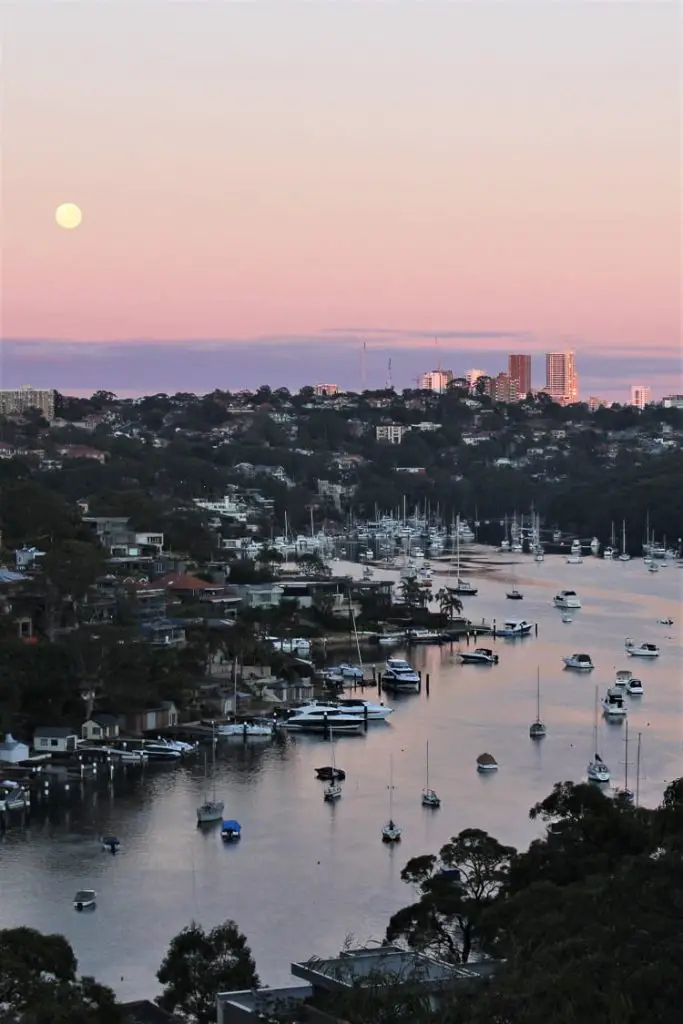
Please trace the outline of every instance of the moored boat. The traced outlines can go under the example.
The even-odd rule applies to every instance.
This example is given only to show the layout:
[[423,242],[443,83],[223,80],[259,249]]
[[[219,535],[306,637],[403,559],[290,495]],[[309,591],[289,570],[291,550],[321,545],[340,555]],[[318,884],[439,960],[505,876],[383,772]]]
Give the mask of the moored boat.
[[497,771],[499,766],[495,758],[490,753],[486,752],[478,756],[476,762],[478,771],[482,773]]
[[488,648],[479,647],[471,651],[461,651],[459,655],[460,659],[463,664],[469,664],[492,665],[498,664],[499,660],[499,656],[495,652]]
[[574,653],[573,655],[562,657],[566,668],[578,671],[592,671],[595,666],[589,654],[581,653]]
[[633,644],[635,643],[628,637],[625,642],[625,649],[627,654],[632,657],[651,658],[657,658],[660,654],[659,648],[656,644],[649,642],[644,642],[638,645]]
[[226,819],[222,821],[221,832],[221,837],[224,842],[234,842],[240,839],[242,831],[240,823],[234,819]]
[[564,609],[581,609],[581,602],[576,591],[572,590],[562,590],[553,598],[553,603],[556,607]]
[[76,892],[73,901],[74,908],[80,911],[87,909],[94,909],[96,905],[97,894],[95,890],[87,889],[89,890],[80,890]]

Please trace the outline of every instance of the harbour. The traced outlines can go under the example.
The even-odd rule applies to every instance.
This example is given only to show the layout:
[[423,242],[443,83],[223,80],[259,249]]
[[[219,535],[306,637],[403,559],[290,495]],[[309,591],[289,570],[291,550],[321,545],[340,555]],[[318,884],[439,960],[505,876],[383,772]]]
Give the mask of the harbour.
[[[407,891],[399,873],[409,857],[433,851],[463,827],[482,827],[503,841],[523,848],[540,830],[528,817],[528,807],[548,794],[556,781],[584,779],[593,744],[594,688],[603,696],[620,670],[637,668],[645,693],[637,700],[627,697],[630,740],[643,736],[638,798],[649,807],[658,803],[665,785],[680,773],[680,666],[683,656],[680,627],[680,571],[673,562],[667,570],[651,576],[639,559],[627,563],[586,558],[581,566],[568,565],[563,557],[548,556],[543,563],[506,556],[494,571],[475,574],[478,596],[464,599],[464,615],[503,622],[511,612],[505,595],[512,577],[522,593],[524,618],[538,624],[538,636],[513,639],[487,637],[485,644],[499,655],[498,665],[461,665],[449,645],[420,645],[373,654],[380,661],[390,653],[407,658],[431,685],[408,695],[345,688],[344,695],[384,701],[394,709],[387,721],[371,722],[366,730],[335,740],[336,765],[346,772],[341,800],[325,801],[315,770],[330,761],[325,738],[278,730],[272,740],[228,740],[217,744],[215,784],[227,817],[241,822],[241,843],[223,843],[216,827],[197,828],[195,810],[205,791],[203,754],[168,764],[127,765],[96,780],[72,780],[68,793],[33,800],[29,821],[10,825],[0,844],[5,879],[4,922],[61,932],[71,941],[84,973],[92,973],[127,1000],[154,995],[154,975],[170,937],[193,918],[208,926],[233,917],[249,938],[266,983],[285,982],[290,959],[338,949],[349,934],[358,940],[381,939],[390,915],[406,902]],[[599,716],[600,753],[611,770],[610,787],[623,788],[626,771],[623,726]],[[380,834],[387,818],[390,760],[393,774],[393,813],[402,830],[401,842],[385,847]],[[627,636],[639,643],[656,642],[662,655],[635,665],[624,649]],[[552,599],[561,589],[575,588],[583,604],[566,623]],[[91,887],[99,892],[96,914],[78,915],[71,906],[74,891]],[[575,651],[589,652],[596,666],[590,675],[565,671],[562,659]],[[430,784],[442,800],[438,811],[421,805],[428,743]],[[539,675],[540,706],[548,734],[538,743],[528,737],[535,710]],[[476,758],[490,750],[500,766],[495,773],[477,773]],[[116,835],[122,845],[115,855],[102,850],[101,836]],[[338,562],[334,573],[361,574],[360,564]],[[398,572],[377,567],[375,576],[396,579]],[[627,775],[634,781],[634,754]]]

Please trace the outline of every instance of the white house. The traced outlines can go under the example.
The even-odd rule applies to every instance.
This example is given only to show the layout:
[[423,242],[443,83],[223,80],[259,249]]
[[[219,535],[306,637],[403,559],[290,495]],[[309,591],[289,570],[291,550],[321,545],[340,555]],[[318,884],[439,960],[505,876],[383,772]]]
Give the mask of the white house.
[[29,758],[29,747],[25,744],[14,739],[10,733],[4,736],[4,741],[0,742],[0,762],[11,764],[23,761]]
[[83,739],[88,740],[98,740],[115,738],[119,736],[121,720],[120,716],[107,713],[97,712],[92,715],[81,727],[81,734]]
[[79,737],[70,726],[48,726],[37,728],[34,733],[33,747],[38,752],[61,753],[74,751],[78,745]]

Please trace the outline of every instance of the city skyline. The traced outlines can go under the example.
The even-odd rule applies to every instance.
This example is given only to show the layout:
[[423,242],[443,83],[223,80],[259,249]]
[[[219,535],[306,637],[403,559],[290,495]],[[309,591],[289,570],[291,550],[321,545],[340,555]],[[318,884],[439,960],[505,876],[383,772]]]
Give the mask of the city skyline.
[[[83,345],[73,379],[81,388],[97,357],[103,370],[114,349],[133,366],[127,386],[159,369],[166,390],[185,386],[185,351],[205,352],[209,340],[244,355],[242,374],[251,381],[263,358],[249,362],[250,347],[267,349],[272,371],[288,374],[288,350],[305,343],[330,355],[314,376],[333,377],[339,342],[424,354],[408,377],[423,372],[435,334],[481,352],[474,364],[497,353],[571,348],[605,358],[649,353],[673,364],[679,353],[678,13],[667,5],[405,5],[268,5],[268,19],[248,5],[103,5],[86,0],[78,5],[24,5],[0,13],[4,40],[2,376],[11,384],[52,384],[22,370],[40,347],[48,365]],[[67,232],[55,224],[55,210],[66,201],[80,205],[81,225]],[[405,53],[420,75],[405,74]],[[645,372],[626,368],[631,381]]]

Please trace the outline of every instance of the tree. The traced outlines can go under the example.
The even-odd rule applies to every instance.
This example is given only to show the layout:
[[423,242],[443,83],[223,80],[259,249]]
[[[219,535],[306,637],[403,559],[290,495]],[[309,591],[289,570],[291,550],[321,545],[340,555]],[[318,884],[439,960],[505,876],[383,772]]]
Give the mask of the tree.
[[438,855],[425,855],[411,859],[401,873],[401,878],[415,887],[419,895],[418,901],[393,915],[386,932],[386,943],[403,939],[411,948],[433,952],[452,961],[467,962],[479,934],[479,927],[483,914],[500,897],[515,850],[503,845],[483,830],[465,829],[441,848]]
[[255,963],[245,937],[231,919],[207,932],[201,926],[194,922],[173,938],[157,975],[159,982],[166,987],[156,1001],[160,1007],[177,1015],[188,1024],[214,1024],[216,1017],[216,994],[220,991],[254,989],[260,986]]
[[123,1011],[116,1003],[113,992],[90,978],[77,976],[77,961],[69,942],[61,935],[44,935],[34,929],[23,927],[0,931],[0,1024],[120,1024],[123,1020]]
[[65,540],[48,551],[41,562],[44,572],[61,596],[67,596],[79,602],[84,596],[87,590],[106,570],[106,558],[104,550],[96,543],[79,540]]
[[443,587],[437,592],[436,597],[439,602],[440,608],[440,612],[449,623],[453,621],[454,617],[461,614],[463,610],[463,603],[459,598],[445,587]]
[[424,589],[416,579],[405,578],[401,581],[400,590],[403,602],[411,613],[420,607],[424,607],[425,603]]

